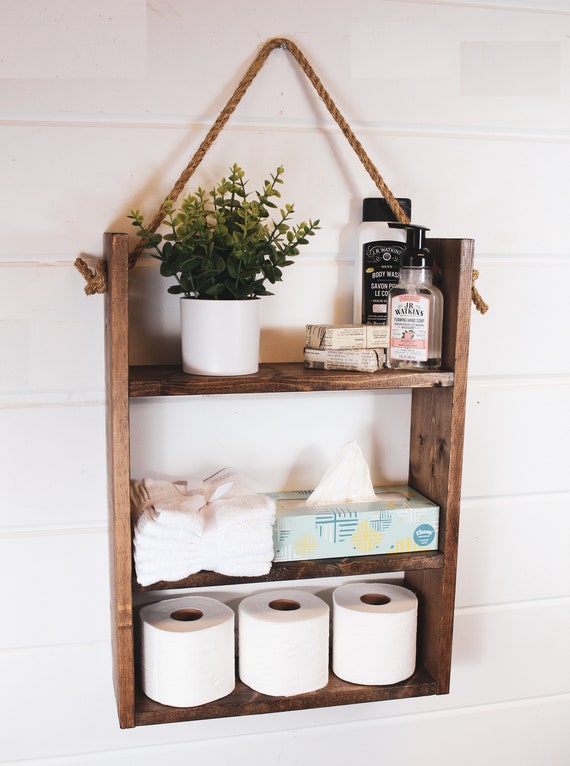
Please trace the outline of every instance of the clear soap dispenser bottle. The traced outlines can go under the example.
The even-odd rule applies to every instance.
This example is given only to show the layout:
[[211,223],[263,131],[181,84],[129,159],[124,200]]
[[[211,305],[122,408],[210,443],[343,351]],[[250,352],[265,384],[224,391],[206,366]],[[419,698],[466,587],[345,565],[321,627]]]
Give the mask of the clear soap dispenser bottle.
[[387,363],[388,368],[427,369],[437,369],[441,367],[442,345],[443,295],[433,283],[432,257],[429,251],[424,245],[424,236],[428,228],[409,224],[389,223],[390,227],[407,229],[406,249],[402,256],[399,283],[390,291],[388,300],[389,336]]

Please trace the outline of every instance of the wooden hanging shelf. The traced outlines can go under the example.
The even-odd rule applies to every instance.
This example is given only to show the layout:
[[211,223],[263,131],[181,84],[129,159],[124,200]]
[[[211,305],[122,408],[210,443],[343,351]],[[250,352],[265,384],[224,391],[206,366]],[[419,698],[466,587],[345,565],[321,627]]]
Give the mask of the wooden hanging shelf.
[[[107,424],[114,673],[119,720],[122,727],[237,715],[244,715],[447,693],[449,689],[461,481],[473,256],[473,241],[434,239],[426,241],[443,274],[444,311],[443,372],[412,373],[393,371],[348,374],[304,370],[300,364],[263,365],[257,375],[221,379],[186,376],[177,367],[130,367],[128,353],[128,235],[105,234],[105,252],[108,274],[106,303]],[[274,564],[269,576],[258,578],[226,578],[211,572],[201,572],[178,583],[161,583],[142,589],[133,576],[131,529],[131,496],[129,410],[131,398],[269,392],[346,391],[408,388],[411,392],[411,422],[408,484],[440,506],[439,551]],[[143,695],[138,684],[139,666],[135,598],[141,590],[158,592],[167,588],[195,588],[241,582],[299,581],[307,578],[389,573],[404,572],[404,584],[418,594],[419,603],[417,669],[410,680],[390,686],[363,686],[345,683],[332,674],[324,690],[294,697],[276,698],[255,693],[238,680],[235,691],[223,699],[195,708],[173,708],[155,703]]]

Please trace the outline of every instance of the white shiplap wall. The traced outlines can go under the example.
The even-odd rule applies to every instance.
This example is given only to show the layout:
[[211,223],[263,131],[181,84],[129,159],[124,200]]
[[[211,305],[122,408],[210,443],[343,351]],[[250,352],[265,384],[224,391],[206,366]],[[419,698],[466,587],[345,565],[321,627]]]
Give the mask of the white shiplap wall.
[[[510,0],[474,2],[355,0],[347,4],[219,0],[209,5],[193,0],[2,1],[0,35],[0,137],[2,235],[0,247],[0,456],[2,470],[0,553],[3,611],[0,633],[0,764],[185,764],[343,764],[355,756],[405,766],[415,760],[434,766],[477,763],[564,766],[570,762],[570,676],[567,655],[570,620],[568,437],[570,432],[567,291],[570,275],[567,221],[570,198],[570,5],[567,0]],[[413,198],[415,221],[430,226],[434,236],[475,238],[480,291],[492,307],[485,318],[473,311],[452,692],[448,696],[120,731],[117,725],[110,674],[104,436],[103,298],[85,296],[73,260],[79,255],[100,256],[104,230],[130,230],[125,216],[131,206],[152,214],[222,108],[261,42],[273,36],[291,37],[303,49],[394,193]],[[284,201],[294,201],[301,217],[321,216],[323,228],[265,308],[263,358],[298,358],[301,327],[308,321],[346,321],[350,316],[351,260],[361,198],[376,193],[367,175],[288,54],[275,51],[192,181],[206,185],[238,160],[254,182],[281,162],[286,166]],[[213,397],[197,403],[137,403],[133,410],[135,470],[177,475],[244,460],[261,485],[311,486],[348,438],[358,439],[378,480],[405,479],[408,414],[406,394],[319,395],[315,397]],[[177,358],[176,307],[147,260],[132,273],[136,290],[133,355],[138,360]],[[378,425],[373,432],[366,426],[372,412]]]

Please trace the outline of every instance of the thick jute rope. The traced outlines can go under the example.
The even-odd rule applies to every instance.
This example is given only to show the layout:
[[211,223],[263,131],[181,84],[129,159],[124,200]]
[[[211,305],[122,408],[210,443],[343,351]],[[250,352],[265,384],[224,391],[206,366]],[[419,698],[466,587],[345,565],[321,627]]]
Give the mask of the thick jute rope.
[[[263,44],[255,58],[197,150],[156,213],[148,228],[152,234],[157,230],[164,218],[168,204],[176,201],[209,149],[213,144],[272,51],[278,48],[288,51],[298,63],[360,160],[399,222],[408,223],[409,219],[377,170],[307,59],[297,45],[287,38],[272,38]],[[74,263],[86,280],[85,294],[104,293],[106,290],[106,271],[104,262],[99,261],[93,270],[79,257]],[[133,267],[144,248],[144,244],[141,239],[129,255],[129,267]],[[484,314],[488,307],[482,300],[473,283],[472,288],[473,303]]]

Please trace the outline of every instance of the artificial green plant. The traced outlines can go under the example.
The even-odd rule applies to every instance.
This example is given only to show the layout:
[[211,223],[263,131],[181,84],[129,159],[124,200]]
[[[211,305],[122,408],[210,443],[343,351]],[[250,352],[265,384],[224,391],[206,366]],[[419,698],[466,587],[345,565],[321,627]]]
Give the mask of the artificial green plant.
[[[292,225],[291,220],[295,207],[290,203],[279,209],[273,200],[281,196],[277,186],[283,183],[284,168],[279,166],[269,180],[265,180],[261,191],[247,192],[243,169],[234,163],[227,179],[223,178],[208,192],[201,188],[185,197],[176,211],[172,201],[167,202],[163,222],[169,232],[163,234],[152,232],[144,226],[144,220],[139,210],[131,210],[129,217],[151,255],[161,261],[160,272],[164,277],[174,277],[177,282],[168,288],[169,293],[200,299],[243,300],[272,294],[265,286],[282,280],[282,269],[294,263],[292,259],[319,227],[319,219]],[[279,213],[272,219],[272,210]]]

